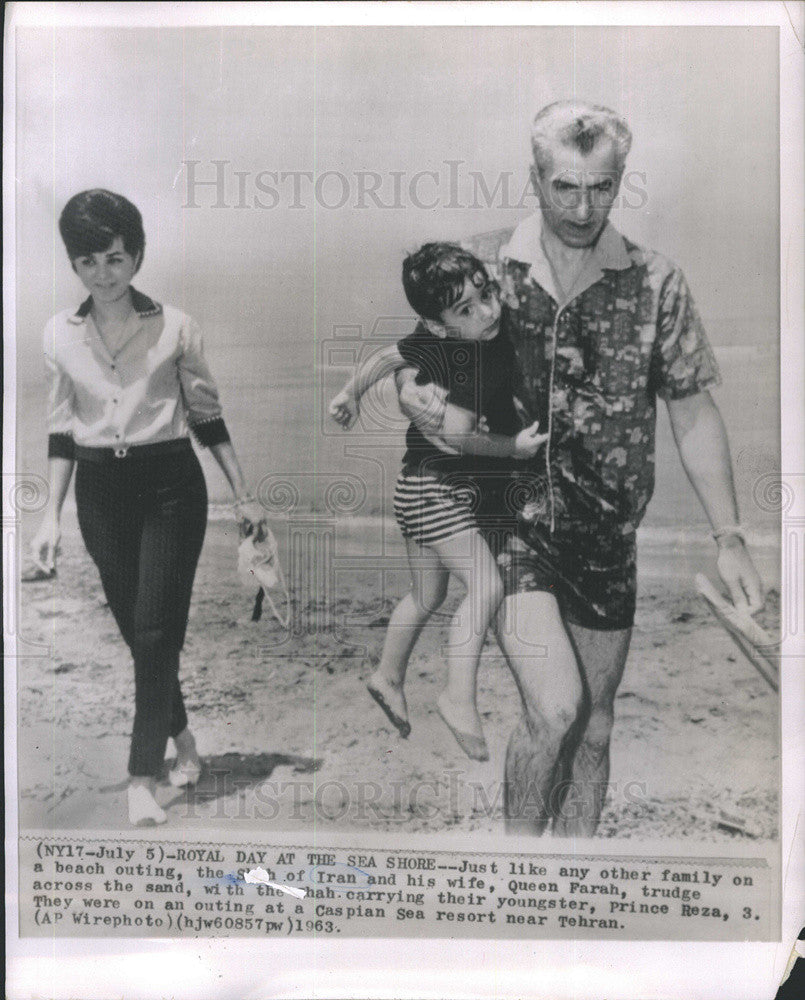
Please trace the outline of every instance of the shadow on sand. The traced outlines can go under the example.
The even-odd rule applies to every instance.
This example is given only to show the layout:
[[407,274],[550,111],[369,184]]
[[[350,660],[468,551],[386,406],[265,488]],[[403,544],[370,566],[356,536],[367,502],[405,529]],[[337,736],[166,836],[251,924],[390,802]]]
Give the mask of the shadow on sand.
[[[226,754],[207,756],[202,759],[203,768],[201,777],[195,788],[187,788],[187,794],[199,802],[210,801],[246,791],[269,779],[277,767],[290,767],[294,773],[310,774],[316,772],[323,763],[322,759],[277,753],[245,754],[231,752]],[[168,769],[174,764],[166,761]]]

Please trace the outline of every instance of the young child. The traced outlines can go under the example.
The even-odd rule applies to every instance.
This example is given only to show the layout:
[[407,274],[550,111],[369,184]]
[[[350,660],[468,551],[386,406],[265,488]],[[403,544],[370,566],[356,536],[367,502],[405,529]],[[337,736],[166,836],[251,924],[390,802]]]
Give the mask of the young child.
[[413,587],[396,607],[390,619],[380,662],[367,685],[369,692],[404,738],[411,732],[403,686],[408,659],[423,626],[444,601],[451,572],[463,583],[466,593],[451,624],[447,652],[448,680],[437,702],[437,710],[467,756],[481,761],[489,758],[476,705],[476,676],[486,632],[503,598],[502,582],[492,553],[479,529],[476,494],[514,470],[514,460],[533,457],[548,435],[539,435],[537,422],[524,428],[513,391],[519,377],[515,352],[500,324],[503,317],[497,288],[478,259],[455,244],[430,242],[403,262],[403,283],[408,302],[421,319],[412,335],[368,358],[330,404],[330,415],[347,429],[357,420],[361,396],[378,380],[403,368],[415,370],[418,384],[434,383],[449,391],[439,438],[424,434],[413,422],[408,429],[403,467],[396,484],[394,511],[406,542]]

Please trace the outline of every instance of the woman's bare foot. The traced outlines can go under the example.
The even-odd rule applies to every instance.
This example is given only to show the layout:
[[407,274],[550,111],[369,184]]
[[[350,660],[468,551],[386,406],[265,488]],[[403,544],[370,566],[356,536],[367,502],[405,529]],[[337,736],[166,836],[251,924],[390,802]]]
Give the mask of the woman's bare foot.
[[154,798],[155,780],[151,778],[132,777],[127,790],[128,808],[130,823],[134,826],[147,826],[164,824],[167,820],[167,815]]
[[187,726],[181,733],[174,737],[177,753],[176,765],[169,772],[168,777],[170,784],[176,787],[183,787],[197,784],[201,775],[201,762],[197,751],[195,737]]
[[437,699],[437,712],[450,730],[464,753],[473,760],[484,761],[489,759],[488,747],[485,741],[481,720],[474,706],[461,704],[457,705],[450,700],[444,690]]
[[378,670],[373,673],[366,685],[369,693],[399,732],[404,739],[409,735],[411,728],[408,718],[407,705],[402,685],[396,686],[389,681],[382,672]]

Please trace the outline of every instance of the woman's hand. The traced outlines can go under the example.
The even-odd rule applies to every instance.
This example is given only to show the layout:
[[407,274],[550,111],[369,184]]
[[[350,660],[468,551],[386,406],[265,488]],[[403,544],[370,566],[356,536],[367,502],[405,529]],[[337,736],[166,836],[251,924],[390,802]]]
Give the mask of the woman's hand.
[[252,497],[246,496],[236,501],[234,506],[235,516],[238,522],[241,536],[245,538],[255,532],[259,532],[260,526],[266,524],[267,518],[265,509]]
[[56,571],[56,562],[59,554],[60,530],[60,519],[62,508],[72,475],[74,460],[61,457],[51,457],[48,461],[48,473],[49,495],[42,521],[36,534],[30,544],[31,557],[37,571],[45,576],[54,576]]
[[60,550],[59,545],[61,537],[59,519],[54,513],[47,512],[36,534],[30,544],[30,551],[32,559],[38,569],[44,573],[51,575],[56,572],[56,561]]
[[343,390],[336,395],[330,403],[328,410],[331,417],[341,426],[346,430],[350,430],[355,423],[359,414],[359,406],[358,401],[354,395],[346,390]]
[[266,511],[248,491],[245,478],[231,441],[227,441],[211,446],[210,450],[228,481],[235,497],[233,509],[242,537],[246,537],[262,523],[266,523]]
[[548,434],[538,434],[539,423],[535,421],[528,427],[519,432],[515,438],[514,447],[514,453],[513,457],[519,459],[526,459],[534,456],[539,449],[548,439]]

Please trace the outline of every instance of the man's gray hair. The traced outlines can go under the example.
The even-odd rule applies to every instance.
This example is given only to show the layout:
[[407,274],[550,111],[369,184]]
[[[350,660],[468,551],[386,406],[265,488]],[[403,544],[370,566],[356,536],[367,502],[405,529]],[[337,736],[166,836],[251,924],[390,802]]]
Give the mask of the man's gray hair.
[[531,137],[534,160],[540,172],[550,163],[551,149],[558,143],[567,147],[575,147],[584,155],[588,155],[603,136],[614,142],[618,160],[618,168],[622,168],[631,146],[632,138],[631,132],[625,120],[609,108],[584,102],[560,101],[551,104],[540,110],[533,121]]

